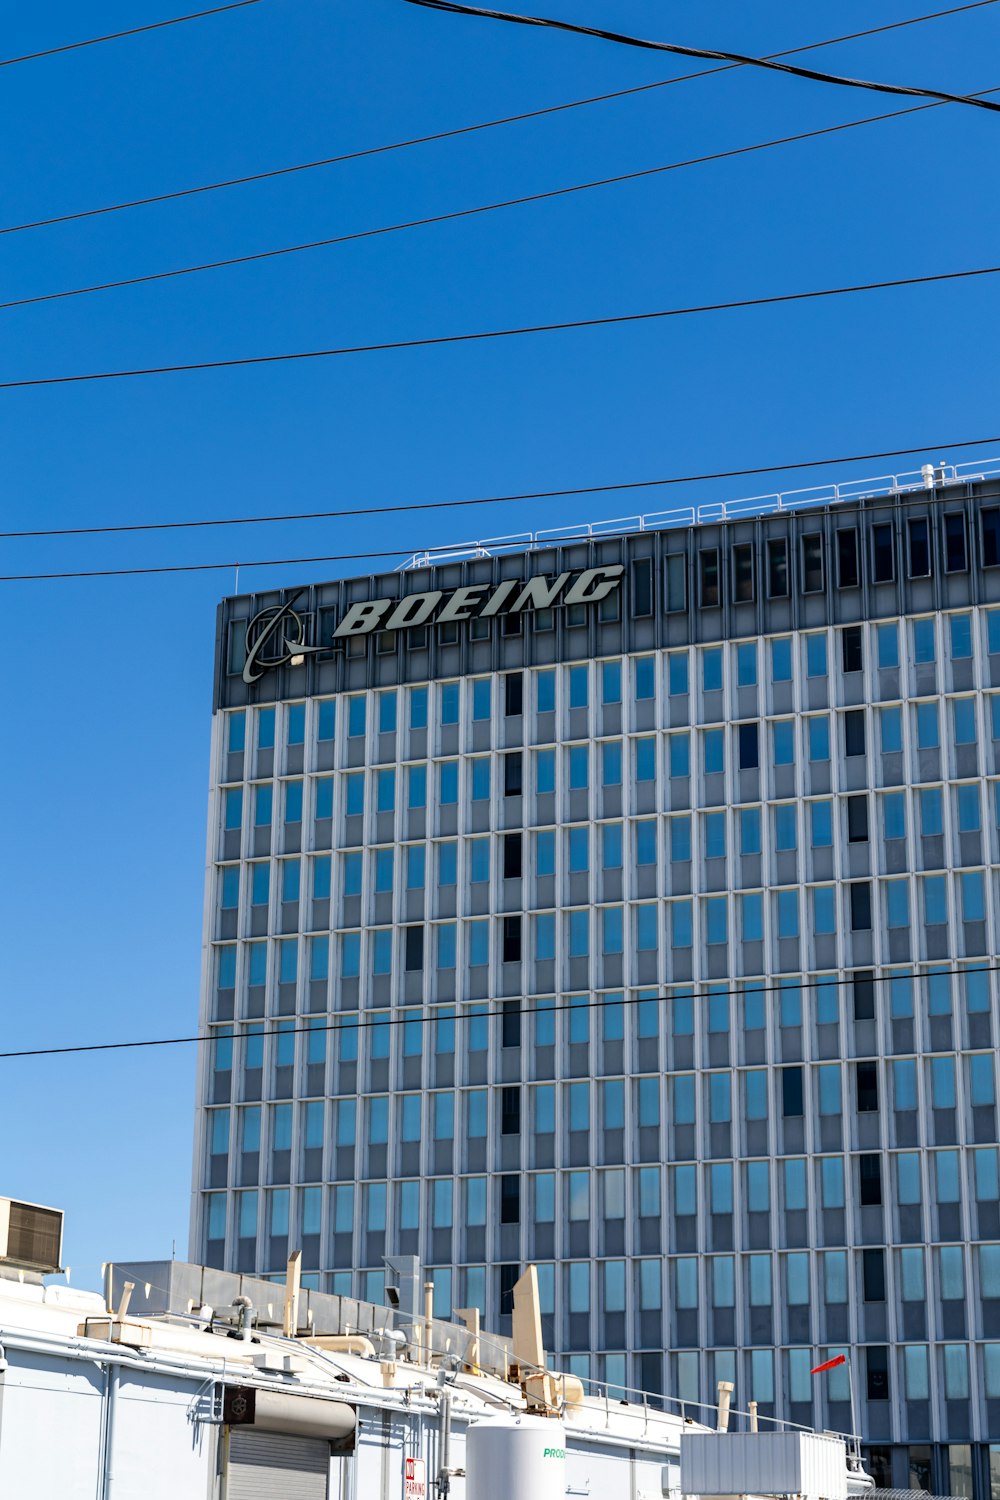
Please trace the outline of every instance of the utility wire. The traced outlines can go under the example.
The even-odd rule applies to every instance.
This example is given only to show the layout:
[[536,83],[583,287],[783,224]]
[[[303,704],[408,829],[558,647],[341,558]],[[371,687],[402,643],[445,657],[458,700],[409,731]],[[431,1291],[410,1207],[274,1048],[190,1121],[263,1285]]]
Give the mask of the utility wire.
[[0,381],[0,390],[36,388],[197,371],[235,368],[488,341],[578,329],[638,323],[717,312],[794,303],[873,291],[991,276],[1000,272],[1000,264],[978,268],[781,294],[634,313],[476,331],[464,333],[253,356]]
[[[603,1009],[613,1005],[632,1006],[653,1000],[662,1003],[677,998],[677,994],[632,992],[561,1004],[526,1006],[502,1001],[499,1009],[472,1009],[478,1002],[447,1002],[443,1008],[453,1011],[447,1019],[463,1020],[472,1016],[499,1019],[512,1014],[527,1015]],[[257,1022],[243,1020],[241,1032],[226,1032],[226,1038],[251,1035],[255,1037],[312,1034],[408,1024],[425,1025],[442,1019],[435,1011],[422,1010],[419,1015],[407,1014],[402,1006],[382,1019],[341,1020],[323,1025],[255,1027]],[[683,998],[736,997],[747,993],[760,994],[787,993],[791,990],[853,985],[856,975],[839,978],[802,978],[795,984],[795,976],[788,976],[792,982],[758,983],[752,979],[735,982],[731,979],[720,981],[730,987],[720,990],[715,982],[705,981],[698,985],[681,982],[671,988],[683,991]],[[0,1052],[0,1060],[21,1058],[161,1047],[218,1041],[218,1031],[172,1037],[15,1050]],[[1000,971],[1000,965],[971,961],[963,965],[939,965],[931,962],[923,969],[911,964],[870,978],[874,984],[886,984],[900,978],[921,978],[946,974],[952,976]]]
[[[643,93],[732,70],[734,63],[723,67],[707,69],[670,78],[485,121],[314,160],[144,197],[12,225],[0,228],[0,235],[12,234],[179,199],[184,197],[236,187],[440,141]],[[995,4],[998,0],[973,0],[968,3],[771,54],[775,58],[795,55],[919,24]]]
[[[0,540],[10,540],[139,533],[323,520],[411,512],[421,512],[633,490],[747,477],[924,453],[982,446],[1000,442],[998,435],[979,439],[928,443],[912,447],[738,469],[605,484],[440,501],[368,505],[332,510],[199,519],[180,521],[54,528],[0,532]],[[262,566],[266,564],[245,563],[240,566]]]
[[[397,558],[408,553],[426,552],[427,548],[399,546],[391,550],[250,560],[238,559],[212,563],[188,564],[0,575],[0,583],[179,574],[259,567],[272,567],[334,562],[353,562]],[[563,533],[548,532],[534,542],[534,550],[543,550],[561,544],[619,539],[631,529],[625,526],[620,532],[583,533],[579,530]],[[949,497],[921,490],[916,496],[869,503],[864,496],[854,497],[864,501],[867,515],[894,510],[905,504],[939,504]],[[548,492],[554,494],[580,494],[590,490]],[[747,512],[740,519],[756,519],[754,513]],[[545,498],[543,493],[523,498]],[[441,559],[429,557],[432,565]],[[471,542],[463,545],[471,547],[479,544]],[[928,452],[926,448],[909,451]],[[685,482],[680,479],[663,483]],[[774,514],[765,511],[757,514],[762,515]],[[446,550],[454,552],[454,545]]]
[[107,34],[97,36],[10,58],[0,59],[0,68],[45,58],[140,34],[157,30],[261,3],[261,0],[230,0],[230,2],[207,9]]
[[454,0],[405,0],[406,3],[445,13],[491,19],[527,26],[549,28],[610,41],[628,46],[686,57],[723,60],[738,66],[748,66],[781,72],[812,81],[890,94],[930,98],[1000,112],[1000,104],[972,96],[913,86],[886,84],[828,73],[782,62],[769,58],[716,49],[698,48],[640,38],[602,28],[589,27],[552,18],[510,13],[458,3]]
[[[276,248],[132,277],[0,302],[0,311],[41,304],[112,290],[117,290],[286,256],[445,223],[585,192],[592,189],[636,181],[685,168],[708,164],[793,143],[814,139],[914,113],[944,107],[940,102],[911,107],[670,163],[438,214]],[[1000,91],[997,87],[981,92],[989,95]]]

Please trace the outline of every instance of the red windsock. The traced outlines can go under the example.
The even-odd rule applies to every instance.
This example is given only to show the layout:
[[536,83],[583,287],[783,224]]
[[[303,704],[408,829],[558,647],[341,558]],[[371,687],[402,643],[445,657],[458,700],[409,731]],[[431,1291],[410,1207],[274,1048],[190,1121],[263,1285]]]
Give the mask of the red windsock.
[[841,1354],[811,1369],[810,1373],[814,1375],[834,1368],[846,1363],[846,1355]]

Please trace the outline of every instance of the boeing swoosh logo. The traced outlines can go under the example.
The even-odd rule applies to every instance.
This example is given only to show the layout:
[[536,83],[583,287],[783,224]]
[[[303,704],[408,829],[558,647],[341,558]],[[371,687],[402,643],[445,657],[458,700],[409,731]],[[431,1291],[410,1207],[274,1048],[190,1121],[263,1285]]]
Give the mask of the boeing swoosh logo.
[[[305,644],[305,620],[293,607],[302,590],[281,606],[272,606],[258,613],[247,625],[247,652],[242,677],[247,684],[252,684],[261,678],[265,672],[286,664],[296,664],[307,654],[313,654],[322,648]],[[267,647],[276,641],[280,632],[280,646],[278,650],[265,655]]]

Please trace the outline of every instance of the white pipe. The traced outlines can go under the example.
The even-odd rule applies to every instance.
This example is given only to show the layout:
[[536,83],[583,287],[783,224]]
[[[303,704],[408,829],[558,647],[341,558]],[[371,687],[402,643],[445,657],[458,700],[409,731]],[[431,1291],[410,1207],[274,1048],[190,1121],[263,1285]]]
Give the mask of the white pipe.
[[748,1404],[749,1423],[750,1433],[758,1433],[758,1403],[752,1399]]
[[111,1500],[114,1477],[115,1420],[120,1379],[120,1368],[116,1364],[109,1371],[106,1395],[104,1461],[101,1486],[101,1500]]

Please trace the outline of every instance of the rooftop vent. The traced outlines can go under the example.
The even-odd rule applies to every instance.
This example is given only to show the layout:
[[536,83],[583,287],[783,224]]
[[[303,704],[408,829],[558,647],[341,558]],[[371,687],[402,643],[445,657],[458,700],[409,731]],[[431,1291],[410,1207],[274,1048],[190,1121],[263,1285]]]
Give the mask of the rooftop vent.
[[6,1198],[0,1198],[0,1269],[4,1266],[44,1273],[60,1271],[63,1227],[63,1213],[57,1210]]

